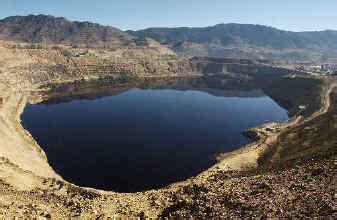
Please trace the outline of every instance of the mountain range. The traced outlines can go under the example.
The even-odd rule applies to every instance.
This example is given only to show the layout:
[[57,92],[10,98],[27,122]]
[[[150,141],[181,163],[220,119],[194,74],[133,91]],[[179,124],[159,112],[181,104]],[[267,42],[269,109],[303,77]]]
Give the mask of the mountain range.
[[304,61],[323,60],[337,56],[336,50],[337,48],[337,31],[332,30],[312,32],[295,32],[285,31],[270,27],[260,25],[242,24],[219,24],[214,26],[201,28],[190,28],[186,27],[176,28],[152,28],[136,31],[127,31],[132,35],[140,37],[147,37],[152,38],[163,44],[167,45],[175,51],[183,55],[192,55],[221,57],[254,58],[262,59],[264,58],[276,60],[297,61]]
[[292,48],[301,49],[306,48],[310,49],[317,48],[328,48],[330,47],[337,48],[337,31],[333,31],[329,30],[325,31],[309,32],[295,32],[285,31],[270,27],[260,25],[242,24],[236,24],[232,23],[230,24],[219,24],[211,27],[199,28],[190,28],[186,27],[178,28],[152,28],[136,31],[129,31],[130,34],[143,37],[149,37],[155,39],[161,43],[175,45],[184,42],[188,42],[202,44],[212,43],[224,45],[239,44],[243,44],[252,45],[258,47],[268,47],[274,49],[287,49]]
[[64,18],[50,16],[48,15],[31,15],[27,16],[16,16],[8,17],[0,21],[0,40],[4,40],[21,41],[31,43],[36,43],[47,42],[59,44],[70,44],[79,46],[94,47],[104,47],[115,48],[136,45],[142,42],[146,39],[151,38],[163,45],[167,46],[179,55],[188,56],[203,56],[226,57],[283,60],[281,61],[312,61],[333,59],[337,57],[337,31],[331,30],[311,32],[293,32],[281,30],[271,27],[261,25],[243,24],[219,24],[211,27],[193,28],[186,27],[170,28],[151,28],[135,31],[123,31],[117,28],[97,24],[89,22],[71,22]]
[[8,17],[0,21],[0,39],[5,40],[10,40],[21,41],[31,43],[40,43],[44,41],[57,44],[73,44],[85,46],[111,46],[111,47],[128,45],[134,38],[131,35],[116,28],[108,26],[103,26],[95,23],[87,22],[72,22],[62,17],[55,17],[47,15],[31,15],[27,16],[16,16]]

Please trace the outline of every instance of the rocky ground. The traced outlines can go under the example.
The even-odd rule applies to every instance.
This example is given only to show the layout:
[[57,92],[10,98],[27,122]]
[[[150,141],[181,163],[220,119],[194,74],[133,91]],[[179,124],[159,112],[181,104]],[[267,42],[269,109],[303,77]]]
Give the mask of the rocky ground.
[[[116,193],[78,187],[63,180],[48,164],[46,156],[28,132],[23,129],[20,123],[20,115],[26,103],[41,101],[40,86],[50,83],[62,83],[77,80],[93,80],[108,76],[113,79],[122,79],[126,77],[133,77],[176,76],[181,74],[185,76],[209,74],[212,68],[219,69],[218,65],[191,64],[174,57],[154,55],[151,59],[140,48],[130,51],[109,52],[96,50],[86,51],[62,47],[33,49],[28,46],[1,42],[0,51],[0,134],[0,217],[33,217],[50,218],[81,217],[105,219],[118,216],[156,217],[161,216],[203,216],[248,217],[255,216],[262,217],[312,217],[323,216],[336,217],[335,194],[335,156],[337,144],[335,134],[337,130],[337,94],[332,88],[336,85],[330,80],[325,80],[320,99],[321,108],[306,118],[297,117],[282,125],[274,126],[266,132],[258,132],[257,141],[236,151],[219,156],[219,163],[194,178],[160,189],[137,193]],[[203,71],[197,71],[196,66],[203,66]],[[123,58],[125,53],[129,62],[115,57]],[[267,126],[262,126],[260,131],[266,131]],[[137,54],[131,60],[129,54]],[[219,78],[224,81],[229,78]]]

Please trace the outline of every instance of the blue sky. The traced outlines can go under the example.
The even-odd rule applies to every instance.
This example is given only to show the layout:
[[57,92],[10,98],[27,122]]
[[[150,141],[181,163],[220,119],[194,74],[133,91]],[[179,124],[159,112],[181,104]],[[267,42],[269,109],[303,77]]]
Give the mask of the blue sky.
[[332,29],[337,30],[337,0],[52,0],[0,0],[0,18],[15,15],[42,14],[47,14],[65,17],[71,20],[86,21],[90,21],[113,26],[123,29],[140,29],[148,27],[202,26],[208,26],[220,23],[242,23],[261,24],[276,27],[282,29],[294,31],[302,31]]

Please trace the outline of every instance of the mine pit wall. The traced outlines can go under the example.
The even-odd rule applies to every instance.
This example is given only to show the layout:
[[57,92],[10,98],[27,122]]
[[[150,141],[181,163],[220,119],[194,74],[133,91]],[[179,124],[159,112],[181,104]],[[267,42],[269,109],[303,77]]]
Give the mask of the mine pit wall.
[[215,73],[221,73],[225,74],[228,73],[245,74],[253,76],[257,80],[268,80],[280,77],[291,74],[303,74],[305,73],[300,71],[278,67],[268,65],[255,61],[243,59],[214,58],[200,57],[194,57],[189,60],[191,68],[191,70],[196,72],[200,72],[204,74]]
[[194,63],[192,69],[195,71],[199,71],[206,74],[213,73],[223,73],[227,72],[227,64],[219,63],[201,62],[199,63]]
[[33,138],[21,125],[20,116],[27,102],[29,95],[30,94],[14,93],[5,98],[3,103],[0,107],[0,136],[1,134],[0,143],[0,177],[1,179],[20,189],[30,189],[41,184],[40,177],[61,179],[48,164],[46,155],[42,149],[38,145]]
[[[97,61],[90,63],[82,63],[76,59],[70,60],[68,64],[62,63],[48,65],[36,63],[17,71],[22,71],[31,74],[19,74],[14,77],[11,90],[0,93],[0,132],[1,136],[0,143],[1,160],[0,167],[0,178],[20,188],[24,189],[39,186],[40,182],[40,177],[49,178],[62,179],[49,165],[45,154],[32,137],[21,125],[20,116],[26,104],[39,102],[43,99],[39,95],[39,91],[43,85],[68,82],[98,80],[106,78],[110,80],[125,80],[152,77],[175,77],[180,76],[189,77],[193,75],[201,76],[210,74],[219,73],[214,80],[221,83],[227,82],[229,72],[234,74],[229,77],[234,82],[241,80],[241,76],[233,80],[236,75],[244,74],[256,77],[261,73],[269,76],[272,71],[279,71],[278,76],[293,73],[293,71],[276,69],[258,64],[254,64],[250,61],[245,60],[221,59],[207,58],[199,59],[200,58],[187,61],[165,61],[157,63],[153,62],[142,63],[138,62],[125,64],[115,64],[107,61],[101,64]],[[251,78],[243,83],[252,82]]]
[[[197,57],[190,59],[190,63],[193,71],[198,71],[205,75],[215,76],[217,81],[227,81],[230,79],[237,78],[236,82],[255,84],[255,86],[262,89],[265,93],[276,101],[284,108],[288,110],[290,117],[300,114],[307,117],[317,110],[322,103],[318,95],[322,92],[322,81],[304,72],[286,68],[274,66],[257,61],[234,59]],[[299,109],[299,106],[305,106],[304,110]]]

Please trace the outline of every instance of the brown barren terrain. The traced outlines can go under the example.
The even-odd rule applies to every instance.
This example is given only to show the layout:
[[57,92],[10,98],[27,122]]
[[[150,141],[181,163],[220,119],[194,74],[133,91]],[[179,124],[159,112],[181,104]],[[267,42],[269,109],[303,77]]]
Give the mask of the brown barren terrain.
[[[80,80],[90,81],[108,76],[113,79],[118,80],[128,77],[169,77],[201,75],[208,71],[197,70],[195,65],[170,55],[158,55],[158,50],[138,47],[131,50],[117,50],[112,52],[90,49],[86,50],[69,48],[59,45],[52,48],[32,48],[27,44],[19,44],[2,41],[0,45],[0,210],[1,217],[33,217],[50,218],[81,217],[107,219],[108,217],[125,216],[152,217],[176,215],[183,216],[207,216],[246,217],[250,216],[281,217],[296,216],[300,217],[335,216],[335,192],[334,183],[335,157],[337,142],[335,134],[337,130],[337,101],[336,84],[333,80],[323,79],[323,87],[320,99],[321,107],[308,117],[295,117],[283,124],[269,124],[253,129],[256,141],[236,151],[217,156],[219,163],[194,178],[159,189],[136,193],[118,193],[80,187],[65,181],[49,166],[46,155],[34,139],[20,124],[20,115],[27,103],[34,103],[42,101],[41,86],[53,83],[62,83]],[[158,46],[152,42],[147,43]]]

